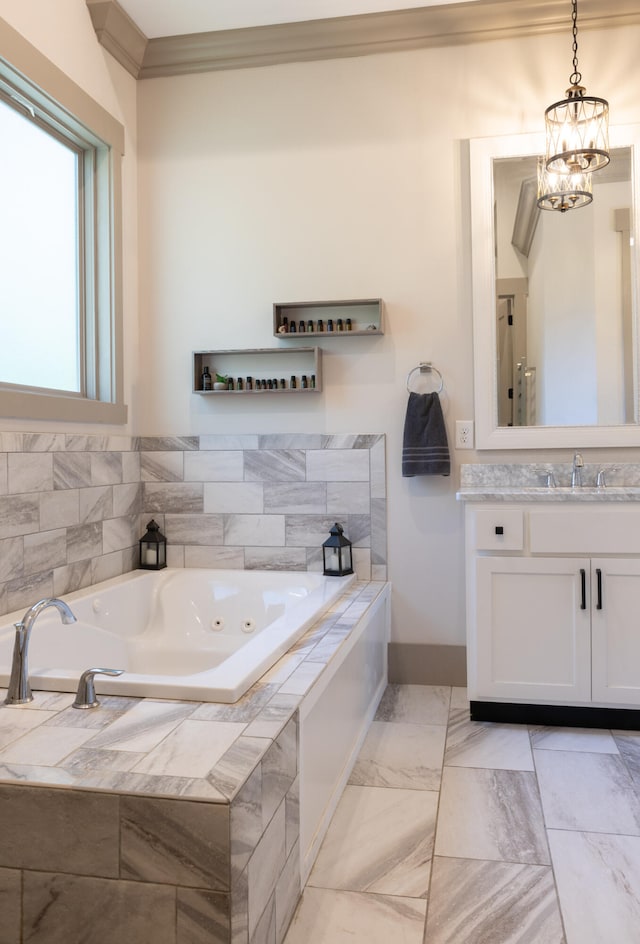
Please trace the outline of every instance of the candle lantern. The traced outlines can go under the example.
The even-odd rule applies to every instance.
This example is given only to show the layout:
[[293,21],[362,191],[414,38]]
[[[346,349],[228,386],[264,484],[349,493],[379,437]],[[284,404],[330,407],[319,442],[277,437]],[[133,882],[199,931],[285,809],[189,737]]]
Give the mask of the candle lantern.
[[352,562],[352,544],[344,535],[342,526],[336,522],[330,530],[330,537],[323,544],[324,575],[333,576],[343,576],[353,573]]
[[166,561],[166,538],[161,532],[157,523],[153,519],[148,523],[146,533],[140,540],[140,568],[145,569],[158,570],[167,566]]

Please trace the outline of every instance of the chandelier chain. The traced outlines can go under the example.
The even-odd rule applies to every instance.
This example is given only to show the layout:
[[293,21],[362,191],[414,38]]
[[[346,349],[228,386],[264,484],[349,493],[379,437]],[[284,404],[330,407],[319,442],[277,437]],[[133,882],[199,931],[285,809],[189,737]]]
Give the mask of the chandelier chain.
[[582,78],[581,74],[578,69],[578,40],[577,11],[577,0],[572,0],[572,29],[573,41],[572,45],[573,55],[573,72],[569,79],[571,85],[579,85]]

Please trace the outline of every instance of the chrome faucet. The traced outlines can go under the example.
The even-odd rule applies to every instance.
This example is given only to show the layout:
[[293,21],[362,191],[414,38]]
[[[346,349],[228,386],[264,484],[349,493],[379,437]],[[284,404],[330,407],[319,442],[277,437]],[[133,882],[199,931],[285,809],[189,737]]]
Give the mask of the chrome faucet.
[[5,704],[24,704],[33,700],[28,673],[28,650],[31,632],[36,619],[42,611],[52,606],[56,608],[60,614],[62,622],[66,624],[76,622],[76,618],[66,603],[56,598],[46,598],[36,603],[26,611],[21,621],[14,624],[16,630],[11,673]]
[[573,460],[571,484],[572,487],[578,487],[582,486],[582,470],[584,466],[583,456],[578,451],[574,455]]

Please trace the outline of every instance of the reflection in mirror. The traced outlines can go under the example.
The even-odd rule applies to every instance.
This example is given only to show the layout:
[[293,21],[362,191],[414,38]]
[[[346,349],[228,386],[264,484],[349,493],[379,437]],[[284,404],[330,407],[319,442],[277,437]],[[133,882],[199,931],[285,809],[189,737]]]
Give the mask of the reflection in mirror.
[[542,133],[472,140],[470,146],[474,332],[475,407],[478,448],[535,448],[640,445],[638,370],[638,330],[636,325],[637,267],[635,248],[640,126],[611,128],[611,164],[593,175],[593,203],[563,213],[537,207],[537,155],[545,151]]
[[633,339],[630,277],[631,149],[611,149],[611,163],[592,176],[594,200],[588,206],[564,212],[540,210],[537,205],[537,157],[502,158],[492,161],[495,205],[496,283],[496,334],[498,426],[615,425],[636,421],[633,397],[633,363],[629,356]]

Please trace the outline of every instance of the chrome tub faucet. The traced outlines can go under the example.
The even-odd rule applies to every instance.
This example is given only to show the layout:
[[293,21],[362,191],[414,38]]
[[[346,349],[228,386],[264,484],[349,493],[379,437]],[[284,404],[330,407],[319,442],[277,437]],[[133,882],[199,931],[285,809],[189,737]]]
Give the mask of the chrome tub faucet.
[[70,624],[76,622],[76,618],[66,603],[57,598],[45,598],[36,603],[26,611],[21,621],[14,624],[16,631],[13,653],[11,674],[6,697],[4,703],[8,705],[24,704],[34,700],[29,682],[28,661],[28,650],[31,632],[34,624],[41,612],[50,607],[55,607],[58,611],[64,624]]

